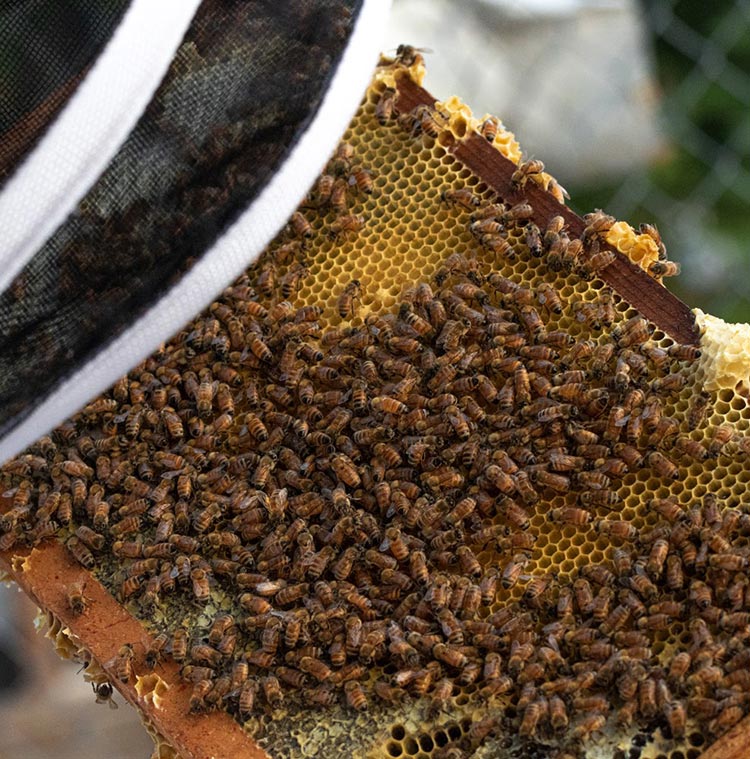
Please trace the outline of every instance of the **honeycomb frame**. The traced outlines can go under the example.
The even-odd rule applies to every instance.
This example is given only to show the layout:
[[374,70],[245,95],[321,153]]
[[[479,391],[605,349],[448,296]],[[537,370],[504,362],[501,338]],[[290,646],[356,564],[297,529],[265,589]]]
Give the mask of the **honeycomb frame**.
[[[668,292],[659,286],[659,290],[653,290],[657,298],[661,298],[667,305],[666,309],[662,304],[653,306],[660,315],[658,322],[659,326],[663,327],[665,332],[677,333],[683,338],[682,342],[696,341],[697,333],[692,325],[692,316],[689,320],[685,314],[685,309],[671,296],[662,294]],[[362,305],[366,315],[368,307],[373,309],[378,306],[387,308],[392,305],[397,297],[386,291],[380,303],[376,303],[374,298],[370,297],[369,303],[367,294],[362,299]],[[34,562],[32,561],[22,565],[15,561],[12,572],[20,577],[29,577],[33,576],[35,571],[33,566]],[[638,279],[640,274],[634,274],[633,269],[626,260],[622,264],[623,259],[617,258],[618,263],[625,273],[622,276],[629,281],[634,277],[642,284],[644,281],[653,282],[650,278]],[[717,403],[719,407],[719,414],[721,414],[721,409],[724,408],[724,416],[732,409],[736,399],[731,397],[731,394],[726,394],[722,397],[719,397]],[[419,750],[425,748],[421,745],[426,741],[418,733],[416,737],[407,735],[405,730],[404,736],[400,740],[409,745],[409,741],[413,741],[418,748],[415,752],[410,751],[404,752],[410,754],[415,753],[419,756]],[[475,170],[486,183],[491,184],[491,182],[486,175],[486,164],[477,170],[475,163]],[[467,165],[470,163],[470,156],[460,152],[460,147],[454,151],[454,154],[461,162],[462,156]],[[304,284],[298,296],[303,302],[306,297],[313,295],[317,297],[320,293],[306,292]],[[541,192],[533,184],[523,191],[530,196],[536,192]],[[610,282],[619,293],[623,285],[617,284],[618,280],[614,276],[614,281]],[[448,719],[446,722],[448,731],[458,729],[449,724],[455,721],[457,725],[459,721]],[[148,713],[153,707],[153,705],[145,704],[140,701],[140,706]],[[633,300],[642,299],[642,290],[635,289],[636,296]],[[383,745],[386,751],[393,755],[392,750],[388,749],[389,741],[387,740]],[[49,607],[50,603],[44,599],[40,599],[41,605]],[[404,80],[405,85],[400,91],[409,89],[408,80]],[[329,311],[333,308],[333,301],[329,295]],[[637,304],[639,310],[643,311],[643,301]],[[607,279],[608,271],[602,274],[602,279]],[[213,719],[215,715],[209,715],[206,720]],[[583,223],[579,220],[577,222],[583,229]],[[627,237],[629,233],[623,233],[623,237]],[[45,545],[44,552],[50,549]],[[506,170],[506,181],[509,175]],[[731,472],[728,468],[726,473],[731,474]],[[636,305],[631,300],[630,305]],[[406,109],[409,106],[401,106]],[[390,736],[394,740],[396,740],[394,736]],[[245,755],[243,754],[232,754],[235,755]],[[535,209],[537,204],[535,199]],[[668,321],[670,319],[674,320],[671,322]],[[560,538],[565,539],[564,535]],[[169,700],[172,697],[170,693]],[[627,248],[624,244],[622,247]],[[388,300],[393,297],[392,301]]]

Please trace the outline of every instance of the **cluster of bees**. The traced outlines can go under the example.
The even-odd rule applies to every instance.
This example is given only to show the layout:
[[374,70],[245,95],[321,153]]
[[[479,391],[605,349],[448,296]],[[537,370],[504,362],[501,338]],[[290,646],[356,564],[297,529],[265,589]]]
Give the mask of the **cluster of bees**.
[[[686,421],[667,412],[699,353],[693,346],[656,344],[646,319],[620,317],[608,292],[597,301],[570,305],[549,282],[530,288],[481,266],[477,257],[450,255],[433,279],[409,287],[395,313],[370,312],[359,326],[359,282],[344,285],[336,303],[341,325],[323,329],[321,306],[292,303],[306,272],[305,255],[313,215],[328,216],[330,236],[355,235],[366,220],[348,213],[352,193],[372,193],[373,179],[344,144],[266,263],[245,274],[187,328],[69,422],[1,468],[10,507],[0,518],[0,551],[61,536],[77,561],[90,570],[116,560],[115,593],[145,617],[171,597],[200,609],[219,598],[229,600],[206,628],[157,630],[146,652],[125,643],[113,663],[118,680],[131,681],[137,652],[151,669],[171,655],[192,687],[191,712],[225,709],[242,720],[291,700],[318,707],[344,703],[354,710],[418,697],[431,718],[451,709],[451,697],[466,687],[509,705],[444,749],[460,757],[501,731],[575,748],[607,724],[660,726],[680,739],[690,719],[717,735],[738,721],[750,706],[750,586],[747,575],[750,515],[708,496],[686,508],[670,497],[648,503],[659,519],[644,533],[618,515],[620,478],[646,469],[669,484],[686,464],[750,450],[729,426],[717,427],[702,443],[684,432],[702,426],[711,398],[698,395]],[[468,212],[478,247],[540,257],[553,268],[592,278],[608,258],[597,248],[610,217],[593,213],[580,240],[569,240],[560,219],[538,231],[527,208],[482,203],[468,190],[446,190],[443,201]],[[536,543],[529,523],[538,512],[556,525],[594,529],[612,541],[611,563],[587,565],[572,579],[527,572]],[[689,629],[689,640],[665,660],[654,644],[676,622]],[[84,585],[70,591],[71,612],[87,613]],[[597,339],[559,326],[565,312]],[[514,181],[523,183],[539,167],[523,165]]]

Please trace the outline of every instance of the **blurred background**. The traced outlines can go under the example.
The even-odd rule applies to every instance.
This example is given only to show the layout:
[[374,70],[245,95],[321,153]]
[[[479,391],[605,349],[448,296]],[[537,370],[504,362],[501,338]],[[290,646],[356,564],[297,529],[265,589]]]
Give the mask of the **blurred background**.
[[[545,160],[548,170],[570,191],[572,207],[581,214],[600,207],[635,226],[644,221],[657,223],[672,259],[682,263],[682,274],[667,285],[686,302],[730,321],[750,321],[750,6],[750,0],[700,2],[685,0],[395,0],[384,50],[405,42],[428,49],[426,86],[438,99],[457,94],[479,115],[494,113],[515,133],[528,155]],[[33,629],[34,606],[13,589],[0,588],[0,759],[86,758],[135,759],[149,757],[151,744],[132,709],[120,699],[117,712],[96,703],[91,688],[77,673],[78,665],[58,660],[49,643]]]
[[427,56],[426,88],[440,99],[456,94],[478,115],[494,113],[515,133],[527,155],[540,158],[571,195],[570,205],[581,214],[599,207],[635,226],[644,221],[657,223],[671,258],[682,264],[682,275],[667,284],[683,301],[731,321],[750,321],[750,2],[746,0],[699,2],[691,0],[571,0],[395,0],[386,48],[405,42],[434,51]]

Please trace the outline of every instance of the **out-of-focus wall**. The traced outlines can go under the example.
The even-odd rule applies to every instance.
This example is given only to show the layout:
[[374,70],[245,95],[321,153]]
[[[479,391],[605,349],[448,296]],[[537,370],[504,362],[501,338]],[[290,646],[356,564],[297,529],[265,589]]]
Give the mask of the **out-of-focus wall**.
[[114,696],[119,709],[110,709],[107,704],[97,704],[91,685],[83,680],[79,664],[58,658],[50,642],[35,627],[36,607],[14,587],[0,584],[0,726],[0,759],[147,759],[151,754],[153,746],[134,709],[119,696]]
[[663,145],[659,132],[655,83],[639,11],[633,2],[622,0],[595,3],[554,0],[523,2],[432,0],[395,0],[386,44],[394,48],[402,41],[432,50],[427,59],[427,87],[437,98],[457,94],[479,115],[486,112],[497,115],[520,137],[522,146],[531,155],[542,157],[563,184],[625,173],[653,159]]

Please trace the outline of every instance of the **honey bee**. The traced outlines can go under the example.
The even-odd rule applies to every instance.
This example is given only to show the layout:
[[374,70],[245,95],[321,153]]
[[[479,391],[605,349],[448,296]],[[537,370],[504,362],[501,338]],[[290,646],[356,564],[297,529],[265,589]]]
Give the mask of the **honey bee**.
[[249,337],[248,346],[247,346],[253,355],[262,361],[269,362],[273,361],[273,354],[264,341],[258,335],[253,335]]
[[411,114],[412,122],[414,125],[414,129],[432,138],[437,138],[442,128],[441,122],[444,122],[444,116],[434,108],[426,105],[418,105]]
[[532,478],[535,484],[560,492],[568,492],[570,485],[570,478],[564,475],[547,471],[543,469],[532,471]]
[[526,530],[530,525],[530,520],[528,512],[524,508],[514,501],[510,499],[505,499],[500,506],[499,512],[504,519],[511,525],[521,530]]
[[678,555],[671,555],[667,557],[666,568],[666,583],[670,590],[678,590],[684,587],[685,580],[682,561]]
[[310,656],[303,656],[299,661],[298,665],[301,671],[310,675],[320,682],[324,682],[330,679],[333,673],[330,669],[322,660],[316,659]]
[[522,598],[527,602],[536,602],[542,595],[549,586],[552,580],[551,575],[540,575],[533,577],[526,587]]
[[488,116],[482,123],[479,128],[480,135],[485,138],[488,142],[493,143],[501,126],[500,122],[495,116]]
[[74,615],[81,615],[88,607],[88,600],[84,594],[85,583],[81,582],[74,582],[68,591],[67,602],[68,600],[68,605]]
[[692,397],[690,406],[688,410],[687,423],[689,429],[698,429],[706,419],[711,399],[709,394],[703,392]]
[[[280,280],[281,290],[281,294],[284,299],[289,299],[299,288],[301,282],[308,274],[308,270],[302,263],[294,262]],[[335,193],[336,188],[333,189]]]
[[473,210],[480,205],[480,198],[473,193],[471,189],[467,188],[463,188],[456,190],[444,190],[441,194],[441,201],[452,206],[460,206],[467,210]]
[[350,235],[358,233],[365,226],[365,217],[360,215],[349,214],[341,216],[331,223],[329,229],[329,233],[332,238],[336,238],[343,235]]
[[515,251],[512,245],[503,236],[490,234],[482,234],[479,239],[480,245],[498,257],[511,259],[515,258]]
[[632,558],[631,554],[627,549],[618,548],[613,551],[613,562],[616,574],[620,577],[623,577],[630,574],[632,570]]
[[[173,410],[168,407],[164,407],[161,412],[161,416],[168,433],[171,438],[176,440],[182,438],[184,435],[184,427],[181,419]],[[135,437],[135,435],[129,435],[129,437]]]
[[[555,272],[561,272],[564,266],[563,259],[565,251],[570,241],[566,235],[562,234],[558,234],[548,228],[544,236],[544,243],[547,248],[547,262],[551,270]],[[552,217],[561,219],[563,217]]]
[[546,189],[555,199],[559,203],[563,205],[565,204],[565,200],[570,198],[568,191],[554,178],[550,176]]
[[119,650],[113,662],[113,669],[118,680],[123,683],[129,683],[133,673],[132,663],[134,656],[133,646],[129,644],[124,644]]
[[162,632],[153,639],[150,642],[146,649],[145,656],[145,664],[150,669],[154,669],[155,667],[161,659],[169,641],[169,637],[167,633]]
[[637,533],[636,529],[630,522],[623,520],[600,519],[595,524],[595,528],[600,534],[626,541],[633,540]]
[[649,507],[658,513],[664,518],[671,523],[675,522],[683,515],[683,509],[677,501],[671,498],[655,498],[650,501]]
[[126,578],[121,585],[119,594],[120,599],[124,601],[141,589],[143,582],[142,576],[139,574]]
[[574,740],[582,742],[588,740],[593,733],[601,731],[604,727],[606,723],[606,715],[593,713],[579,721],[570,733],[570,737]]
[[468,657],[459,650],[444,643],[440,642],[435,644],[432,649],[433,656],[438,660],[455,669],[463,669],[468,662]]
[[655,225],[646,223],[641,223],[639,226],[640,233],[648,235],[656,244],[658,252],[659,259],[666,259],[667,254],[665,245],[662,241],[659,231]]
[[626,605],[620,604],[614,608],[600,626],[601,631],[606,635],[610,635],[625,626],[631,617],[631,611]]
[[85,525],[82,525],[77,528],[75,534],[89,549],[99,551],[104,547],[105,541],[105,537]]
[[342,178],[333,179],[333,181],[330,192],[328,196],[328,201],[334,210],[340,213],[344,213],[347,209],[347,202],[348,186],[346,181]]
[[582,239],[584,242],[595,236],[605,236],[616,222],[615,218],[606,214],[598,208],[594,212],[584,215],[583,219],[587,226],[585,228],[582,235]]
[[647,464],[652,467],[658,476],[670,479],[679,479],[679,468],[665,455],[658,451],[654,451],[647,455]]
[[567,240],[562,247],[561,256],[561,268],[566,271],[574,271],[578,266],[579,261],[583,252],[583,243],[578,239]]
[[517,553],[513,557],[503,569],[501,583],[504,588],[509,589],[515,586],[519,579],[524,569],[528,564],[529,560],[525,553]]
[[210,593],[208,577],[206,571],[200,568],[195,568],[191,570],[190,576],[192,583],[192,587],[193,595],[198,602],[205,603],[208,601]]
[[681,267],[679,263],[673,261],[663,260],[665,261],[658,260],[651,263],[648,268],[648,271],[651,276],[656,278],[661,277],[670,277],[680,275]]
[[711,442],[709,445],[709,449],[711,453],[716,454],[720,453],[725,445],[734,437],[734,431],[730,425],[722,425],[714,429]]
[[206,699],[213,687],[213,681],[209,679],[206,679],[195,682],[189,700],[189,711],[192,715],[203,711],[207,708]]
[[684,705],[680,702],[670,700],[665,703],[663,707],[663,712],[671,731],[673,738],[679,739],[684,736],[686,728],[686,713]]
[[374,185],[371,173],[366,169],[362,167],[358,167],[353,171],[352,176],[354,183],[359,191],[365,194],[372,194],[374,190]]
[[386,87],[381,94],[376,105],[375,114],[378,121],[382,126],[386,125],[397,113],[396,104],[397,93],[394,87]]
[[615,327],[612,331],[612,336],[619,348],[623,348],[646,342],[649,338],[653,331],[653,328],[643,317],[635,316],[630,319],[620,326]]
[[537,289],[537,298],[540,304],[546,307],[551,312],[557,314],[562,313],[562,302],[558,293],[554,286],[548,283],[542,283]]
[[738,554],[726,552],[728,553],[718,553],[714,554],[709,557],[709,564],[711,567],[731,572],[735,572],[742,571],[747,568],[748,562],[746,557]]
[[669,356],[678,360],[685,361],[694,361],[701,357],[702,354],[700,349],[696,346],[690,345],[674,344],[669,347],[668,352]]
[[550,512],[550,516],[553,521],[562,524],[566,524],[574,526],[582,526],[588,524],[591,520],[592,516],[590,512],[576,507],[555,507]]
[[[92,480],[95,471],[90,467],[81,461],[70,460],[66,460],[62,462],[61,468],[64,473],[72,477],[81,478],[85,480]],[[14,497],[14,505],[18,505],[18,501],[20,497],[17,493]],[[27,492],[25,489],[21,488],[19,492],[22,493]]]
[[[72,506],[71,493],[62,493],[60,499],[56,515],[58,522],[63,525],[67,525],[71,522],[73,513]],[[101,518],[97,520],[97,515],[95,511],[93,519],[94,525],[97,529],[103,529],[101,522]]]
[[534,214],[534,210],[530,204],[523,202],[513,205],[501,215],[501,221],[505,224],[509,224],[528,220],[532,218]]
[[511,184],[519,189],[523,187],[531,176],[539,176],[545,169],[543,162],[539,160],[531,159],[518,164],[518,167],[511,176]]
[[311,224],[309,222],[301,212],[297,211],[292,214],[289,225],[293,234],[298,237],[308,238],[312,237],[313,232]]
[[542,708],[541,703],[537,700],[530,703],[525,707],[518,731],[521,736],[532,738],[535,734],[542,715]]
[[358,711],[365,711],[368,707],[367,699],[361,684],[355,680],[349,680],[344,685],[344,692],[347,704],[349,707]]
[[92,683],[92,687],[95,695],[96,704],[108,703],[110,709],[117,709],[118,705],[113,698],[114,689],[110,682],[105,681],[98,683]]
[[406,560],[409,554],[409,550],[406,544],[403,540],[400,529],[396,527],[391,527],[386,529],[385,534],[385,539],[384,543],[385,547],[398,561]]
[[687,379],[685,375],[679,374],[671,374],[664,377],[654,379],[651,383],[651,389],[655,392],[672,392],[681,390],[686,385]]
[[205,418],[211,413],[215,389],[215,384],[208,379],[204,379],[200,384],[197,392],[196,401],[197,410],[200,417]]
[[179,627],[173,634],[171,645],[171,653],[174,660],[179,663],[183,662],[187,656],[188,638],[187,631]]
[[587,280],[591,279],[609,266],[616,260],[617,256],[615,251],[607,248],[601,249],[595,240],[588,255],[585,259],[579,266],[578,271],[581,277]]
[[66,542],[66,546],[78,563],[90,570],[95,564],[95,560],[93,555],[91,552],[78,537],[72,536]]
[[[629,584],[633,591],[647,600],[651,600],[658,595],[658,590],[651,580],[643,573],[638,571],[629,578]],[[625,594],[622,596],[623,601],[627,603],[628,599],[632,602],[637,614],[642,617],[643,610],[639,601],[629,595]],[[635,569],[640,569],[637,565]]]

